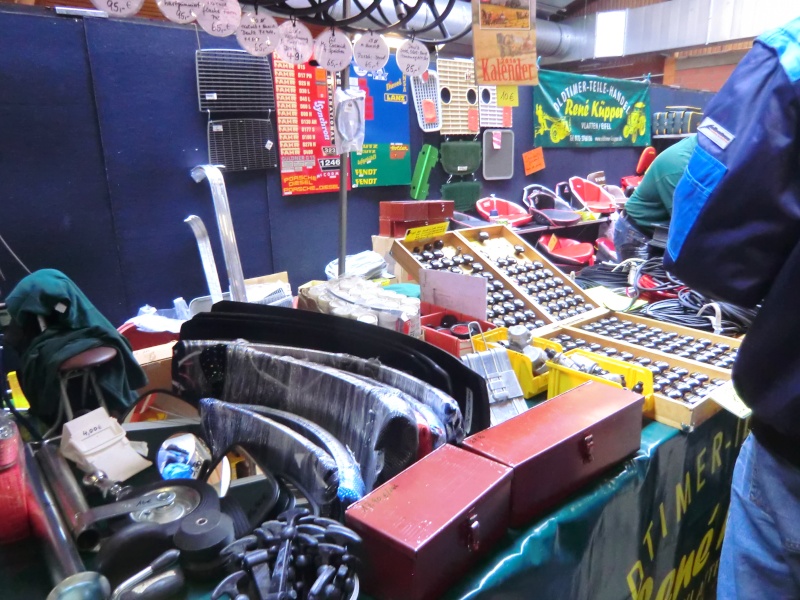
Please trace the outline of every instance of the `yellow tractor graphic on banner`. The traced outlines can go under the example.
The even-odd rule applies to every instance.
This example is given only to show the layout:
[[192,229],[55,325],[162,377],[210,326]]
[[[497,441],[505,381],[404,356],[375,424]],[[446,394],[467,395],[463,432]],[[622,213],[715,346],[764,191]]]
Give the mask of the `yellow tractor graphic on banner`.
[[549,136],[552,143],[556,144],[570,136],[571,129],[570,120],[567,118],[557,118],[551,117],[544,112],[542,105],[537,104],[535,109],[537,121],[537,127],[535,131],[535,136],[543,135],[549,131]]
[[629,114],[625,125],[623,129],[623,138],[631,138],[631,142],[635,144],[637,137],[645,135],[647,121],[647,117],[643,109],[645,108],[645,104],[641,102],[637,102]]

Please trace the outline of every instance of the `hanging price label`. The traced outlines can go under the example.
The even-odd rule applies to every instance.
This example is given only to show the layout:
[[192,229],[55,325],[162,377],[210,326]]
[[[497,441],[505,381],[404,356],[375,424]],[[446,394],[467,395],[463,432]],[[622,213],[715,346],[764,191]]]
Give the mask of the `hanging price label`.
[[253,56],[266,56],[273,52],[277,46],[280,38],[278,25],[274,18],[265,14],[245,13],[242,17],[240,25],[236,32],[236,38],[241,47]]
[[427,71],[430,63],[430,54],[425,45],[416,40],[408,40],[397,50],[396,57],[397,63],[403,73],[409,76],[420,76]]
[[218,37],[225,37],[233,34],[239,26],[241,21],[241,7],[237,0],[201,0],[199,11],[196,15],[198,23],[206,33]]
[[92,0],[93,4],[97,9],[105,12],[112,16],[127,17],[132,16],[139,12],[144,3],[144,0]]
[[291,64],[297,65],[306,63],[311,57],[313,50],[313,38],[311,33],[305,25],[296,21],[286,21],[279,28],[280,39],[276,49],[278,56],[283,60]]
[[316,39],[314,43],[314,56],[319,66],[329,72],[338,72],[349,67],[353,54],[352,44],[346,34],[340,30],[332,29],[323,32]]
[[361,36],[354,46],[354,53],[356,64],[363,69],[367,71],[376,71],[382,69],[388,62],[390,53],[388,45],[382,35],[375,34],[373,31]]
[[200,0],[158,0],[157,5],[163,15],[168,19],[173,22],[181,24],[187,24],[193,22],[200,9]]

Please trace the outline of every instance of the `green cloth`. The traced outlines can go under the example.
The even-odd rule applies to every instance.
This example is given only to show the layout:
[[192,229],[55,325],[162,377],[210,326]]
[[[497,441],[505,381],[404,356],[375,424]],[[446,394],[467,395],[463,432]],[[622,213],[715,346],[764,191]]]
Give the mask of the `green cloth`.
[[[8,310],[13,320],[26,332],[39,331],[38,317],[43,317],[47,325],[46,330],[34,337],[21,355],[22,365],[20,383],[35,415],[46,421],[52,421],[57,413],[60,395],[58,368],[66,360],[86,350],[102,346],[111,346],[117,350],[117,357],[96,369],[95,373],[109,409],[125,409],[136,399],[132,390],[147,384],[147,377],[133,356],[130,345],[67,276],[57,270],[43,269],[25,277],[6,298]],[[62,312],[57,309],[60,303],[67,309]]]
[[635,225],[651,233],[656,224],[668,224],[672,216],[673,197],[675,189],[685,170],[691,156],[697,144],[697,135],[692,135],[671,146],[659,154],[646,172],[640,184],[625,205],[625,212]]

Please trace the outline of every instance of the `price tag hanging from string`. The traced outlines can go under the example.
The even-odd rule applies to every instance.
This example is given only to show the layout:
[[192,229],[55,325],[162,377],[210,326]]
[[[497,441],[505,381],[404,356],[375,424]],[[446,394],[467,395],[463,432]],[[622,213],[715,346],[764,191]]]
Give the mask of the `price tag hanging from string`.
[[408,76],[422,76],[428,69],[430,62],[430,53],[426,46],[413,38],[405,41],[397,51],[396,56],[397,63],[403,73]]
[[241,7],[237,0],[201,0],[200,4],[199,11],[196,15],[197,21],[205,32],[217,37],[224,37],[232,35],[240,25],[241,19]]
[[353,49],[356,65],[367,71],[373,72],[382,69],[388,63],[390,52],[388,45],[383,36],[370,31],[370,32],[361,36],[355,44]]
[[274,18],[266,14],[258,14],[249,12],[242,15],[241,23],[236,32],[236,37],[241,47],[253,56],[267,56],[275,50],[279,42],[280,38],[278,25]]
[[313,54],[313,38],[311,33],[306,26],[292,18],[292,19],[281,24],[279,28],[280,40],[275,51],[281,59],[291,64],[297,65],[307,63]]
[[157,0],[157,5],[162,14],[171,21],[180,24],[187,24],[195,21],[196,15],[199,11],[200,7],[200,0]]
[[137,14],[144,4],[144,0],[92,0],[93,5],[98,9],[112,16],[119,17],[129,17]]
[[329,72],[335,73],[349,67],[353,54],[353,47],[347,35],[343,31],[332,28],[330,30],[324,31],[317,37],[314,43],[314,57],[320,67]]

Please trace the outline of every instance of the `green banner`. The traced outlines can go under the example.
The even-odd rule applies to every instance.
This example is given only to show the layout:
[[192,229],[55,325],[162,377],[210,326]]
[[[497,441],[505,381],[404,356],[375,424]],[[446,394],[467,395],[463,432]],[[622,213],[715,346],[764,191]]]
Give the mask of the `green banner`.
[[534,89],[534,122],[535,130],[534,145],[544,147],[620,147],[649,145],[651,138],[651,120],[649,84],[615,79],[541,70],[539,74],[539,84]]

